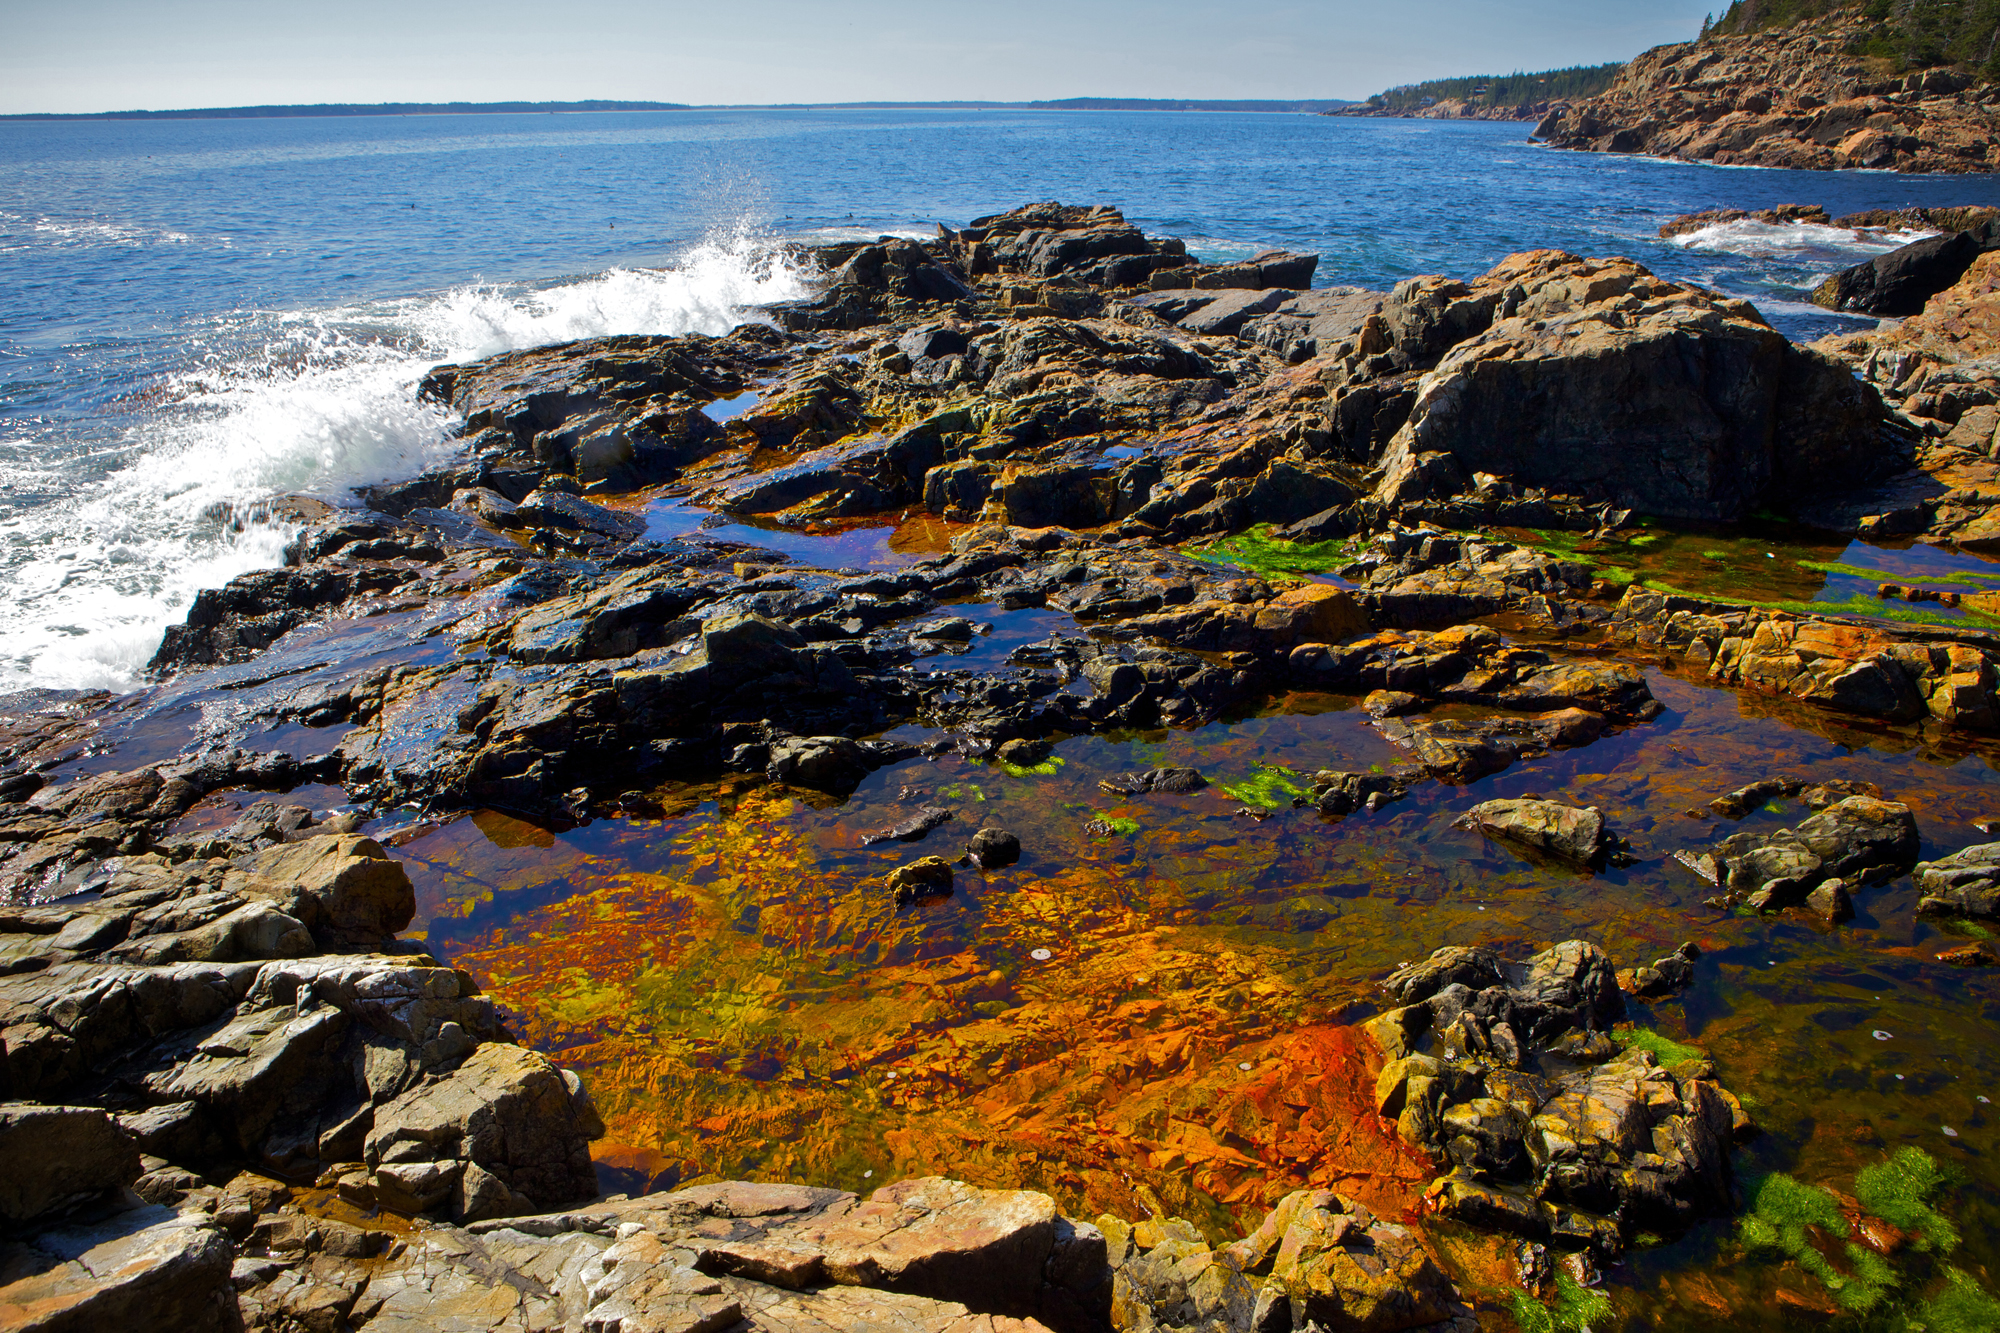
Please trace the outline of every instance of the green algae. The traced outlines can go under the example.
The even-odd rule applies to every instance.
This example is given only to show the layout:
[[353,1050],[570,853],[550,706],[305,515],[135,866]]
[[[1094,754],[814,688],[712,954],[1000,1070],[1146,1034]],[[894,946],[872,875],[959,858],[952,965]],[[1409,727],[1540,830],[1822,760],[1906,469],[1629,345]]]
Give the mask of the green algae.
[[1048,759],[1034,765],[1023,766],[996,759],[994,764],[1010,776],[1017,778],[1024,778],[1038,776],[1054,776],[1065,762],[1060,756],[1051,755]]
[[1109,828],[1117,835],[1127,837],[1135,835],[1140,827],[1136,820],[1126,817],[1099,815],[1098,821]]
[[1636,1026],[1627,1031],[1614,1032],[1613,1036],[1623,1050],[1640,1049],[1651,1051],[1663,1068],[1690,1061],[1706,1059],[1705,1053],[1697,1048],[1676,1042],[1655,1030]]
[[1356,555],[1350,542],[1338,539],[1317,543],[1301,543],[1270,537],[1271,524],[1263,524],[1204,546],[1184,549],[1184,553],[1196,559],[1215,564],[1229,565],[1263,577],[1292,577],[1330,572],[1351,563]]
[[1991,584],[2000,584],[2000,572],[1988,574],[1971,571],[1955,571],[1951,573],[1925,573],[1920,576],[1901,576],[1883,570],[1833,561],[1817,561],[1803,560],[1796,562],[1798,567],[1823,573],[1898,583],[1904,586],[1915,584],[1950,583],[1982,589]]
[[1548,1303],[1539,1302],[1524,1292],[1512,1292],[1513,1315],[1523,1333],[1586,1333],[1592,1329],[1607,1327],[1613,1309],[1607,1296],[1578,1283],[1566,1273],[1559,1273],[1555,1278],[1556,1293]]
[[[1905,1278],[1882,1254],[1847,1240],[1851,1229],[1833,1192],[1775,1172],[1765,1176],[1753,1187],[1750,1212],[1739,1222],[1739,1237],[1749,1250],[1779,1251],[1825,1286],[1843,1310],[1855,1315],[1874,1315]],[[1919,1148],[1905,1146],[1883,1161],[1856,1172],[1854,1194],[1863,1211],[1917,1237],[1911,1248],[1917,1252],[1947,1253],[1959,1244],[1959,1229],[1932,1206],[1933,1197],[1951,1182],[1952,1173]],[[1961,1270],[1947,1268],[1945,1286],[1892,1326],[1907,1330],[1951,1331],[2000,1328],[2000,1303]],[[1842,1274],[1814,1242],[1814,1232],[1841,1240],[1848,1271]]]
[[1263,764],[1257,773],[1240,782],[1218,784],[1219,790],[1245,805],[1273,810],[1290,806],[1294,797],[1305,797],[1310,792],[1294,780],[1301,776],[1292,770]]
[[1924,1330],[1928,1333],[1986,1333],[2000,1327],[2000,1303],[1967,1274],[1957,1268],[1947,1268],[1945,1287],[1917,1308],[1915,1318],[1905,1327]]
[[1956,1227],[1929,1204],[1932,1197],[1948,1183],[1947,1173],[1930,1155],[1914,1147],[1906,1146],[1881,1163],[1862,1169],[1855,1177],[1855,1195],[1866,1211],[1920,1237],[1919,1246],[1947,1253],[1957,1247],[1960,1238]]

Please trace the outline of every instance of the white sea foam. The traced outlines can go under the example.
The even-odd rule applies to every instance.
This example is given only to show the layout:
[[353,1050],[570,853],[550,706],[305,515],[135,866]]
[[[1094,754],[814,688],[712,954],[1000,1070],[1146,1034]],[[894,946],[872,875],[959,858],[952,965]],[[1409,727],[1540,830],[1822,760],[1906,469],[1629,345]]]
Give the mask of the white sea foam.
[[711,239],[666,269],[622,269],[538,289],[470,286],[432,297],[354,309],[218,319],[209,339],[230,349],[148,386],[164,404],[131,425],[112,456],[62,498],[0,517],[0,689],[34,685],[122,690],[136,687],[166,625],[182,619],[196,591],[280,562],[291,528],[255,518],[259,501],[291,492],[342,500],[353,486],[414,475],[454,453],[450,414],[415,399],[414,382],[434,363],[584,337],[620,334],[720,333],[741,322],[748,307],[808,294],[810,280],[757,238],[741,233]]
[[1735,221],[1713,224],[1669,239],[1672,244],[1693,251],[1737,254],[1755,258],[1795,259],[1848,255],[1858,260],[1887,252],[1937,233],[1926,231],[1859,230],[1811,223],[1767,223],[1748,218]]

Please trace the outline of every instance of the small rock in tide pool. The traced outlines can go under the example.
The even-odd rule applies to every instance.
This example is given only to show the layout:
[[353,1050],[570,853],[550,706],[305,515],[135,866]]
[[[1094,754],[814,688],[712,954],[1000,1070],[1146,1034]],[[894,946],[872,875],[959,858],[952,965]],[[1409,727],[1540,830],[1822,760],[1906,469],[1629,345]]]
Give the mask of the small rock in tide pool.
[[1116,778],[1100,780],[1098,787],[1113,794],[1131,796],[1152,793],[1183,794],[1201,790],[1208,785],[1207,781],[1198,771],[1191,768],[1160,768],[1137,773],[1122,775]]
[[1018,767],[1033,767],[1042,763],[1049,757],[1053,747],[1046,741],[1014,739],[1001,744],[996,751],[996,756],[1001,762]]
[[1845,879],[1836,878],[1824,881],[1810,892],[1805,900],[1807,908],[1831,923],[1837,924],[1851,919],[1855,915]]
[[1953,1138],[1959,1137],[1958,1131],[1954,1128],[1949,1126],[1942,1126],[1942,1131],[1945,1136]]
[[1252,1070],[1253,1066],[1251,1062],[1246,1061],[1238,1063],[1239,1070],[1246,1072]]
[[927,896],[945,896],[952,892],[952,871],[950,863],[939,857],[931,856],[899,867],[889,875],[887,883],[897,905],[905,905]]
[[2000,956],[1991,944],[1984,941],[1976,941],[1939,952],[1935,957],[1940,961],[1952,966],[1963,967],[1975,967],[1990,966],[2000,962]]
[[1391,717],[1405,714],[1424,707],[1424,700],[1413,694],[1397,690],[1379,689],[1367,694],[1362,703],[1362,710],[1375,717]]
[[1005,830],[990,827],[978,830],[968,843],[968,851],[974,864],[983,869],[993,869],[1015,864],[1020,858],[1021,849],[1018,837]]
[[1037,948],[1030,951],[1030,957],[1036,961],[1049,961],[1052,957],[1052,951],[1046,948]]
[[1879,1041],[1887,1041],[1892,1039],[1893,1034],[1885,1030],[1877,1029],[1872,1031],[1872,1036]]

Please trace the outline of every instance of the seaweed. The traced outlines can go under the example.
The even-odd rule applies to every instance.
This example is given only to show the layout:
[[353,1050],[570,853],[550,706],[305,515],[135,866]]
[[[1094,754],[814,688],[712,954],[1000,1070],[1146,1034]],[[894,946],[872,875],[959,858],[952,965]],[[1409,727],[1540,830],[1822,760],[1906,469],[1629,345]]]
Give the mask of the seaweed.
[[1947,1268],[1945,1287],[1918,1307],[1912,1327],[1920,1326],[1928,1333],[1983,1333],[2000,1327],[2000,1303],[1967,1274],[1957,1268]]
[[1261,576],[1295,576],[1330,572],[1350,563],[1355,557],[1350,543],[1339,539],[1316,543],[1295,542],[1270,536],[1271,524],[1261,524],[1235,535],[1196,548],[1184,548],[1184,553],[1195,559],[1216,564],[1230,565]]
[[1292,779],[1300,776],[1290,770],[1263,764],[1258,772],[1249,778],[1235,783],[1218,784],[1219,790],[1245,805],[1268,809],[1277,809],[1291,804],[1292,798],[1307,796],[1309,792]]
[[996,759],[995,764],[1010,776],[1017,778],[1024,778],[1034,776],[1053,776],[1065,762],[1060,756],[1051,755],[1048,759],[1034,765],[1023,766]]
[[1639,1049],[1652,1051],[1661,1067],[1669,1067],[1689,1061],[1706,1058],[1705,1053],[1697,1048],[1677,1042],[1653,1029],[1635,1026],[1628,1031],[1618,1031],[1613,1034],[1622,1050]]
[[[1832,1191],[1802,1183],[1783,1173],[1769,1173],[1754,1185],[1750,1212],[1739,1221],[1739,1237],[1749,1250],[1778,1250],[1826,1286],[1842,1309],[1857,1316],[1875,1313],[1904,1277],[1883,1255],[1850,1241],[1841,1247],[1849,1270],[1842,1274],[1814,1241],[1813,1231],[1845,1241],[1851,1230]],[[1855,1195],[1863,1210],[1919,1237],[1912,1249],[1946,1253],[1959,1243],[1958,1229],[1931,1206],[1932,1197],[1952,1180],[1950,1171],[1920,1149],[1905,1146],[1880,1163],[1862,1169],[1855,1177]],[[1946,1284],[1902,1321],[1901,1328],[1939,1333],[2000,1328],[2000,1303],[1961,1270],[1946,1268]]]
[[1855,1175],[1855,1196],[1867,1212],[1920,1237],[1919,1248],[1933,1248],[1947,1254],[1960,1243],[1957,1228],[1930,1205],[1930,1199],[1947,1181],[1946,1173],[1928,1153],[1907,1145],[1881,1163],[1863,1169]]
[[1603,1294],[1583,1286],[1563,1271],[1555,1277],[1556,1292],[1546,1304],[1523,1292],[1512,1293],[1513,1313],[1522,1333],[1588,1333],[1589,1329],[1606,1327],[1612,1311],[1610,1300]]

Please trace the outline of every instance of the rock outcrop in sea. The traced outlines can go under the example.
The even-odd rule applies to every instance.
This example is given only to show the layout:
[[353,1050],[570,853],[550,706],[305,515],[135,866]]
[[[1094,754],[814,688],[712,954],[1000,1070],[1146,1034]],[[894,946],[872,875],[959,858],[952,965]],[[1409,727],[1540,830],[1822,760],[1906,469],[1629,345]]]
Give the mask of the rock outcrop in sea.
[[[308,517],[284,565],[203,593],[155,657],[156,686],[132,701],[78,693],[16,697],[0,727],[0,1217],[0,1322],[50,1331],[171,1321],[184,1329],[938,1329],[1472,1329],[1478,1316],[1428,1228],[1436,1215],[1589,1271],[1644,1235],[1669,1236],[1732,1208],[1730,1144],[1752,1128],[1705,1060],[1662,1057],[1621,1026],[1628,1006],[1687,985],[1698,948],[1619,968],[1595,943],[1569,939],[1513,963],[1489,948],[1447,948],[1393,974],[1378,1016],[1342,1019],[1354,1136],[1417,1164],[1409,1198],[1315,1187],[1262,1195],[1226,1243],[1161,1207],[1143,1219],[1066,1217],[1049,1194],[920,1177],[871,1192],[712,1181],[635,1198],[600,1197],[589,1145],[602,1128],[587,1086],[515,1038],[473,980],[407,940],[413,890],[391,850],[357,832],[371,812],[495,810],[553,827],[660,812],[666,792],[726,779],[837,799],[884,765],[944,752],[1032,769],[1058,737],[1206,723],[1293,690],[1355,694],[1401,762],[1303,775],[1290,800],[1334,821],[1651,725],[1663,714],[1645,670],[1663,661],[1827,715],[1955,733],[2000,732],[2000,641],[1978,630],[1859,622],[1610,586],[1586,563],[1491,533],[1502,524],[1593,535],[1642,515],[1727,522],[1775,505],[1854,531],[1982,532],[2000,488],[1904,500],[1946,475],[1990,411],[1990,254],[1918,318],[1865,347],[1798,348],[1743,302],[1662,280],[1631,261],[1529,251],[1471,279],[1416,277],[1387,292],[1310,288],[1317,257],[1274,252],[1215,266],[1103,209],[1039,204],[939,235],[822,250],[823,291],[722,336],[600,338],[433,370],[422,391],[465,419],[462,460]],[[1911,808],[1852,791],[1791,830],[1730,838],[1699,864],[1772,912],[1915,860]],[[649,535],[648,506],[664,498],[788,530],[928,510],[948,547],[890,572],[821,567],[745,541]],[[1532,797],[1468,803],[1473,824],[1513,850],[1591,874],[1626,857],[1598,810]],[[1261,524],[1300,542],[1342,542],[1341,586],[1222,566],[1178,544]],[[879,885],[885,905],[946,900],[958,867],[1012,864],[1021,839],[967,822],[968,858],[912,857]],[[961,667],[992,608],[1065,612],[1073,627]],[[1972,854],[1922,867],[1940,902],[1980,915],[1986,863]],[[1110,783],[1128,797],[1166,801],[1209,785],[1194,769],[1159,766]],[[915,841],[959,825],[919,794],[877,841]],[[336,783],[357,808],[322,818],[286,793]],[[226,825],[203,819],[223,792],[263,797]],[[324,743],[258,751],[252,738],[306,732]]]
[[1806,170],[1869,169],[1932,173],[1985,173],[2000,169],[2000,86],[1948,68],[1886,74],[1882,62],[1849,50],[1872,31],[1872,22],[1855,10],[1843,9],[1821,17],[1743,35],[1709,34],[1698,41],[1657,47],[1630,61],[1611,90],[1552,113],[1537,126],[1534,136],[1557,148],[1669,157],[1693,161]]

